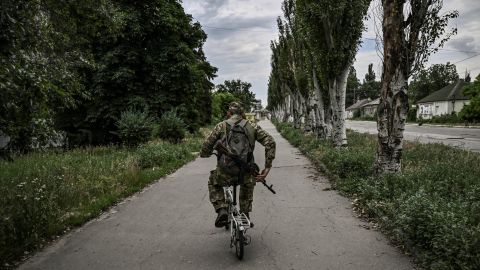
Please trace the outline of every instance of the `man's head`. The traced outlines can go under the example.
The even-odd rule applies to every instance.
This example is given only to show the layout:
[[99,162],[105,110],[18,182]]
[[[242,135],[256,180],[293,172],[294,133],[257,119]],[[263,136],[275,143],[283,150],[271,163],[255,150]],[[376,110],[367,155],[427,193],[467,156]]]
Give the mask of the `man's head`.
[[244,113],[244,109],[241,103],[239,102],[232,102],[229,104],[228,113],[231,116],[236,114],[239,115],[243,115]]

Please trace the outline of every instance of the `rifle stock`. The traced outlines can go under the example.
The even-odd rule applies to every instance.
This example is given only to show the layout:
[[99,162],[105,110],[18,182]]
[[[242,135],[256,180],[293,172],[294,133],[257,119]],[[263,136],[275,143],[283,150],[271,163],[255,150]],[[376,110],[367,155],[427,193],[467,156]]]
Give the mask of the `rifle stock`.
[[[253,163],[249,164],[240,159],[235,155],[228,150],[221,142],[222,141],[217,141],[217,142],[214,147],[214,150],[216,150],[218,155],[225,155],[232,159],[241,169],[245,171],[249,174],[255,177],[259,175],[259,168],[257,164]],[[275,190],[273,189],[273,185],[269,185],[267,184],[265,179],[259,181],[270,191],[274,194],[276,194]]]

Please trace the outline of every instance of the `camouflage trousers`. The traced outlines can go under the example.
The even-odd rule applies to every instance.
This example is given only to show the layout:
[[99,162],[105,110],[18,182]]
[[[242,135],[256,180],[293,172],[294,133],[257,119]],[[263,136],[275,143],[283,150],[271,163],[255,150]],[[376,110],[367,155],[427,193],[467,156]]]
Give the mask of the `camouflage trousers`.
[[[211,170],[208,184],[209,194],[210,200],[212,204],[216,211],[221,208],[227,208],[228,206],[226,201],[223,186],[229,186],[235,177],[222,172],[218,167],[216,170]],[[256,181],[250,176],[245,176],[244,184],[240,186],[239,201],[240,208],[240,212],[247,213],[252,211],[253,194]]]

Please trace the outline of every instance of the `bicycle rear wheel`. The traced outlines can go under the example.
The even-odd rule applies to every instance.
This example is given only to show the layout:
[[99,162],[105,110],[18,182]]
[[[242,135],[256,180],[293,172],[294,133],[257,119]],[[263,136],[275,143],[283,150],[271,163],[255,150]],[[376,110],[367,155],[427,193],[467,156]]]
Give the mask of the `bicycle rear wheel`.
[[235,247],[236,251],[236,255],[239,260],[242,260],[244,255],[244,250],[245,238],[244,231],[242,231],[237,228],[236,231]]

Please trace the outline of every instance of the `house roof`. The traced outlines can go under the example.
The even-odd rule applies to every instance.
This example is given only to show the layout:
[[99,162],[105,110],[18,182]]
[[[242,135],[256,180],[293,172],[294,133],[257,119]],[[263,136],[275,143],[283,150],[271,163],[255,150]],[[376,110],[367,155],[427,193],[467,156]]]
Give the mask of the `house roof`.
[[448,85],[441,89],[432,93],[429,95],[419,100],[417,103],[422,103],[438,101],[461,100],[468,100],[468,96],[467,98],[463,93],[463,87],[469,84],[462,79],[458,79],[455,83]]
[[366,104],[361,107],[372,106],[378,106],[380,102],[380,98],[378,98],[374,100],[369,102]]
[[366,104],[370,102],[371,101],[368,97],[367,99],[360,100],[355,103],[347,108],[346,107],[346,111],[349,111],[361,108],[362,107]]

